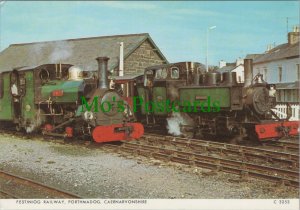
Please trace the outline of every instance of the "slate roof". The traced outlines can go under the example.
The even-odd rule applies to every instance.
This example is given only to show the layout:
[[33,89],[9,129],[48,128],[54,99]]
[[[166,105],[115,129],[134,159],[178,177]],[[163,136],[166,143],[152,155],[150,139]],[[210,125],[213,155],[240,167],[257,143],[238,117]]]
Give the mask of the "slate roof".
[[137,77],[142,76],[145,74],[143,73],[137,73],[139,74],[135,74],[120,76],[110,76],[110,78],[116,80],[116,81],[123,80],[132,80],[136,78]]
[[292,45],[287,43],[279,45],[276,47],[265,53],[261,55],[256,57],[253,62],[255,64],[268,62],[278,60],[290,58],[295,58],[299,57],[299,42]]
[[258,57],[262,55],[263,54],[247,54],[245,58],[246,59],[253,59],[254,60]]
[[167,62],[167,60],[153,41],[148,33],[143,33],[141,34],[133,34],[123,35],[105,36],[65,40],[29,43],[17,44],[13,44],[11,45],[0,53],[0,72],[23,66],[36,66],[48,63],[67,63],[80,66],[86,70],[97,70],[97,66],[96,57],[102,56],[106,56],[110,58],[108,65],[109,70],[111,70],[118,66],[119,58],[119,43],[124,41],[124,60],[141,45],[144,41],[148,40],[157,50],[160,57]]

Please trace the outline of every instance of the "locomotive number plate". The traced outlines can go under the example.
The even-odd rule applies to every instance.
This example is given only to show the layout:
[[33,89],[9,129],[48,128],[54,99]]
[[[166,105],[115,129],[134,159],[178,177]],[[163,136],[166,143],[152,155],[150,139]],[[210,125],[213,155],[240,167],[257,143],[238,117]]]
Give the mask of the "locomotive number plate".
[[207,98],[207,96],[195,96],[195,100],[206,100]]

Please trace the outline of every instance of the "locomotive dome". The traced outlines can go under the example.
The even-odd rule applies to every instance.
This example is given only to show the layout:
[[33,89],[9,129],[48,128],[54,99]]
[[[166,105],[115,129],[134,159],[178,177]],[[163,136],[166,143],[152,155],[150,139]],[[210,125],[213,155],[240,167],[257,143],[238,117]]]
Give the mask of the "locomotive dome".
[[71,80],[82,80],[83,78],[83,71],[80,67],[76,66],[71,66],[73,67],[70,67],[68,71],[69,71],[69,75],[68,79]]

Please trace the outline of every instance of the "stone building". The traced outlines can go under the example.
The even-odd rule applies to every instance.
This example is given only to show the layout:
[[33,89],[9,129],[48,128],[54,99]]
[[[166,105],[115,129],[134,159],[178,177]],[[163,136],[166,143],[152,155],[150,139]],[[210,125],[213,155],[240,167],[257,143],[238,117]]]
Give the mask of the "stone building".
[[[150,66],[154,64],[160,64],[167,63],[167,59],[163,57],[161,52],[159,50],[154,44],[153,46],[154,43],[149,40],[145,40],[142,44],[137,47],[131,54],[125,57],[124,62],[125,75],[128,74],[133,74],[143,72],[145,68]],[[118,71],[118,66],[113,70]]]
[[[114,75],[118,75],[120,62],[124,70],[123,75],[136,74],[141,74],[147,66],[168,63],[168,62],[148,33],[135,34],[95,37],[42,42],[15,44],[11,45],[0,53],[0,72],[24,66],[36,66],[48,63],[67,63],[79,66],[85,70],[96,71],[97,67],[96,57],[105,56],[110,58],[108,65],[109,71]],[[120,49],[120,42],[124,46]],[[124,52],[121,55],[122,59],[120,56],[120,51]]]

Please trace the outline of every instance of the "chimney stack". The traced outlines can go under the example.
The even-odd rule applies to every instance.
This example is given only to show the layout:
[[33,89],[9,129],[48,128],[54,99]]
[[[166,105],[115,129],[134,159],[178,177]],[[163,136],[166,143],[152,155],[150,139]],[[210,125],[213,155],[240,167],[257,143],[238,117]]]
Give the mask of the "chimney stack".
[[222,67],[226,66],[226,61],[221,60],[219,63],[219,68],[223,68]]
[[244,64],[244,60],[243,59],[239,57],[236,61],[236,66],[238,66],[242,64]]
[[98,88],[103,89],[108,89],[108,62],[109,58],[107,57],[98,57],[96,59],[98,63],[98,75],[99,81]]
[[288,44],[289,44],[291,45],[299,42],[299,26],[294,26],[293,28],[293,32],[289,32],[288,35]]
[[267,46],[267,50],[264,52],[268,53],[272,48],[272,44],[268,44]]

